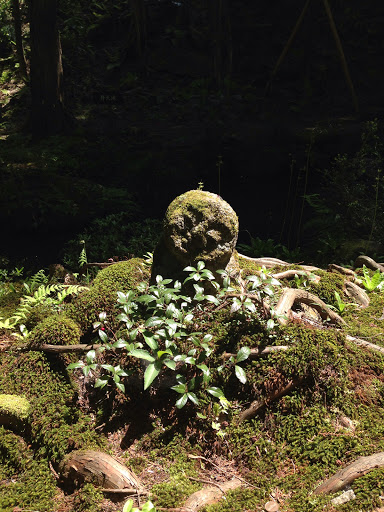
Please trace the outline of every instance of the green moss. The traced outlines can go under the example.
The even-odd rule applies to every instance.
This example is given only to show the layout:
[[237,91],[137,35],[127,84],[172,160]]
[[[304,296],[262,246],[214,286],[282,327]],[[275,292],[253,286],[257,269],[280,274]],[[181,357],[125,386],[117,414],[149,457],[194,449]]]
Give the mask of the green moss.
[[24,395],[30,403],[30,433],[32,441],[40,456],[47,456],[53,461],[61,460],[66,453],[76,449],[99,446],[99,438],[93,431],[91,419],[83,415],[76,405],[76,395],[60,362],[41,353],[33,352],[20,354],[0,353],[0,393]]
[[344,279],[340,274],[336,273],[328,272],[320,270],[315,272],[315,274],[320,276],[321,278],[318,283],[314,283],[309,281],[309,291],[317,296],[327,304],[334,306],[336,306],[335,291],[338,292],[342,300],[348,302],[343,290],[344,284]]
[[243,279],[251,275],[256,275],[260,272],[261,266],[250,260],[246,258],[242,257],[242,255],[238,255],[238,260],[241,271],[241,275]]
[[231,236],[237,239],[238,227],[238,220],[237,216],[229,205],[221,197],[209,192],[198,190],[191,190],[177,197],[169,206],[166,213],[166,222],[172,222],[172,219],[184,216],[188,216],[191,212],[199,218],[214,218],[217,222],[228,226],[231,232]]
[[102,510],[101,505],[102,500],[103,501],[104,497],[102,492],[91,484],[87,482],[80,490],[75,493],[73,504],[74,510],[77,512],[98,512]]
[[3,512],[13,512],[16,508],[21,506],[25,509],[51,512],[57,491],[53,477],[46,459],[36,458],[31,450],[22,439],[17,436],[12,432],[8,431],[3,427],[0,427],[0,480],[5,479],[4,485],[0,485],[0,510]]
[[0,394],[0,414],[10,414],[20,419],[27,419],[29,415],[30,411],[30,405],[27,399],[21,396],[4,394]]
[[111,327],[117,327],[117,324],[113,324],[113,320],[120,311],[117,305],[117,291],[126,292],[131,289],[135,289],[140,282],[149,280],[149,272],[148,267],[144,264],[144,260],[140,258],[134,258],[127,261],[114,264],[100,271],[97,275],[91,288],[77,297],[67,309],[67,314],[72,318],[79,323],[83,332],[90,328],[94,322],[98,321],[100,312],[106,312]]
[[32,346],[38,346],[42,344],[63,345],[67,345],[78,344],[80,341],[81,331],[79,325],[73,320],[62,314],[53,314],[42,320],[32,331],[28,339]]
[[202,487],[202,484],[189,480],[187,476],[180,474],[179,475],[171,477],[168,481],[156,484],[152,487],[152,499],[155,505],[159,507],[169,508],[180,507],[187,498]]

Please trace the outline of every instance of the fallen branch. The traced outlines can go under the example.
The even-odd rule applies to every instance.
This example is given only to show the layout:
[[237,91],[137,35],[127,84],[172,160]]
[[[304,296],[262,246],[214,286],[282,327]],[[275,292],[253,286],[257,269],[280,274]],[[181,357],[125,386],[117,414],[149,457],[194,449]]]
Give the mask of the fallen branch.
[[107,494],[114,494],[135,495],[139,495],[137,494],[144,495],[149,495],[148,491],[138,489],[134,488],[125,488],[121,489],[107,488],[100,488],[100,491]]
[[[275,352],[288,350],[291,347],[287,346],[268,346],[261,349],[257,348],[251,349],[248,358],[249,360],[257,359],[262,356],[270,354]],[[222,356],[226,361],[232,357],[236,358],[236,354],[224,352]]]
[[192,494],[185,502],[181,510],[191,512],[197,512],[208,505],[215,503],[221,500],[227,491],[233,490],[242,486],[243,482],[235,476],[233,479],[223,482],[218,483],[211,482],[210,485]]
[[315,489],[314,494],[327,494],[334,493],[349,485],[356,479],[364,475],[370,471],[377,468],[384,467],[384,452],[380,452],[371,456],[361,457],[338,472]]
[[336,313],[329,308],[319,297],[304,290],[298,289],[285,288],[275,308],[275,312],[278,322],[282,325],[286,325],[288,322],[290,313],[294,304],[305,304],[317,311],[323,320],[327,320],[329,318],[333,323],[341,325],[345,324],[345,321]]
[[280,398],[295,389],[303,380],[303,378],[298,378],[291,381],[284,387],[271,393],[267,398],[259,400],[252,402],[250,406],[241,413],[239,417],[239,423],[248,420],[252,418],[263,408],[269,403],[275,400]]
[[101,347],[101,344],[87,344],[65,345],[40,344],[42,345],[33,346],[29,345],[27,346],[21,347],[17,350],[24,351],[40,351],[59,354],[62,353],[77,353],[86,352],[90,350],[95,350]]

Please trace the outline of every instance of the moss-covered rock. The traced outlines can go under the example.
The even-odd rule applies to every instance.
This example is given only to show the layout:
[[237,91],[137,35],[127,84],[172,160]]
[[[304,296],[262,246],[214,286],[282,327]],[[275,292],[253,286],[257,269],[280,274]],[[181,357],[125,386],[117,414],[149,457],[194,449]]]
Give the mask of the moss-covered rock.
[[149,280],[150,273],[148,268],[145,264],[143,259],[139,258],[134,258],[127,261],[117,263],[102,270],[98,273],[90,289],[77,297],[67,308],[67,314],[76,321],[78,322],[83,332],[90,328],[94,322],[98,321],[99,313],[106,312],[111,327],[117,327],[112,321],[120,311],[117,306],[117,291],[126,292],[137,287],[140,282]]
[[185,276],[182,271],[187,265],[194,265],[199,261],[203,261],[208,269],[212,271],[226,269],[231,260],[237,240],[238,232],[238,219],[236,214],[229,204],[216,194],[199,190],[191,190],[177,197],[169,206],[165,214],[163,235],[155,251],[151,281],[159,274],[165,277],[184,280]]
[[77,344],[80,342],[81,330],[78,324],[72,319],[62,314],[53,314],[42,320],[32,331],[30,335],[29,340],[32,346],[38,346],[42,344],[63,345],[68,345]]
[[18,396],[16,395],[0,394],[0,419],[4,415],[11,415],[23,420],[28,418],[30,411],[30,405],[28,400],[24,397]]

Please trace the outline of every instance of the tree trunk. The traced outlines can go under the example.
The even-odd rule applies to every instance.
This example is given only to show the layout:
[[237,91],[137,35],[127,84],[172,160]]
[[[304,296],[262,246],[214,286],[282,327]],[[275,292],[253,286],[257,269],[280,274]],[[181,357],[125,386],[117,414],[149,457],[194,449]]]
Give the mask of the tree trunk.
[[67,123],[67,117],[64,110],[63,97],[63,75],[60,39],[57,22],[57,0],[30,0],[30,26],[31,48],[31,69],[30,73],[32,102],[31,109],[31,125],[32,135],[36,137],[43,137],[63,132]]
[[15,41],[17,61],[18,61],[20,75],[23,80],[27,80],[27,69],[25,57],[22,40],[22,26],[20,12],[20,7],[19,0],[12,0],[11,5],[13,22],[15,34]]

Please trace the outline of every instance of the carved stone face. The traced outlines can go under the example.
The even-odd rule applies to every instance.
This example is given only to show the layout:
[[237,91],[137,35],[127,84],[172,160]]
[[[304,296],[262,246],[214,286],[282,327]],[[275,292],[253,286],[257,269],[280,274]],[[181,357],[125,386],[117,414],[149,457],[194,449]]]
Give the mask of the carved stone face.
[[209,268],[224,268],[228,262],[236,245],[238,233],[238,220],[236,214],[229,204],[215,194],[194,190],[177,197],[169,206],[166,214],[164,226],[164,242],[169,251],[181,262],[188,264],[200,260],[204,261]]

